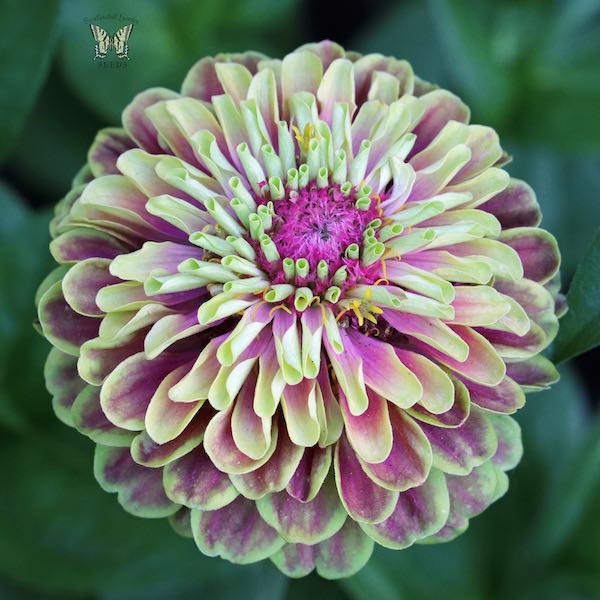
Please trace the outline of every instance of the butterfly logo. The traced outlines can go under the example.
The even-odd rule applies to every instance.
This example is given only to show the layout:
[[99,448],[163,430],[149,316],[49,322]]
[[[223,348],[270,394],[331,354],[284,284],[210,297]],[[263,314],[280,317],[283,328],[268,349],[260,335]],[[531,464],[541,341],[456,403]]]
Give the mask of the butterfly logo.
[[133,28],[133,24],[129,24],[117,30],[112,38],[105,29],[94,24],[90,24],[91,31],[96,42],[95,47],[95,52],[94,61],[98,58],[104,59],[111,48],[113,48],[116,55],[119,59],[125,59],[129,60],[127,43],[131,34]]

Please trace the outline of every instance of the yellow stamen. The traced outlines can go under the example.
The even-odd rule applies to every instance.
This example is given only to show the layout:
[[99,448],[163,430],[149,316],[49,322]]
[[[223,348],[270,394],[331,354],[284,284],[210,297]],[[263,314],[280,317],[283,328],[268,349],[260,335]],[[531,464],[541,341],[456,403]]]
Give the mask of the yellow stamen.
[[264,301],[259,302],[254,308],[252,314],[252,315],[253,320],[256,316],[256,314],[261,305],[266,304],[266,301],[262,300]]
[[352,309],[356,316],[358,320],[359,324],[359,326],[362,326],[364,322],[364,319],[358,307],[352,307]]
[[383,258],[381,261],[382,268],[382,272],[383,278],[385,278],[387,281],[387,269],[386,262]]
[[286,306],[282,304],[278,304],[271,309],[269,313],[269,317],[273,317],[274,312],[279,309],[281,309],[291,315],[292,313],[290,309]]
[[326,319],[326,313],[324,305],[320,304],[319,303],[319,307],[321,308],[322,316],[323,323]]
[[292,129],[298,142],[300,147],[305,154],[308,150],[309,145],[313,136],[314,128],[313,123],[309,123],[305,125],[303,133],[301,133],[298,127],[292,125]]
[[376,207],[379,218],[383,216],[383,210],[381,207],[381,196],[378,194],[375,195],[376,203]]

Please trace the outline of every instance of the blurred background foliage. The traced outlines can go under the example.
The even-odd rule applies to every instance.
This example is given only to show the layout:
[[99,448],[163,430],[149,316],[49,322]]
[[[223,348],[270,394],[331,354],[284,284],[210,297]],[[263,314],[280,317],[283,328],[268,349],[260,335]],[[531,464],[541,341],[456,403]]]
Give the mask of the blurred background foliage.
[[[290,583],[268,563],[243,568],[200,556],[191,541],[174,536],[165,522],[143,521],[126,514],[113,497],[101,491],[91,475],[92,444],[56,421],[41,377],[48,345],[32,330],[34,290],[50,267],[47,226],[52,206],[68,189],[98,128],[118,123],[121,110],[138,90],[159,84],[177,89],[188,68],[202,55],[252,49],[278,56],[305,42],[329,37],[362,52],[379,52],[409,59],[419,75],[459,93],[473,109],[473,121],[494,125],[514,160],[508,170],[535,187],[545,215],[544,225],[557,236],[563,253],[563,281],[570,282],[600,223],[600,1],[596,0],[360,0],[351,4],[336,0],[168,0],[163,1],[67,0],[0,0],[0,280],[0,598],[152,599],[222,598],[299,599],[310,595],[335,599],[575,599],[600,598],[600,421],[598,417],[597,350],[561,367],[562,381],[550,391],[533,396],[518,417],[524,432],[525,457],[511,477],[511,493],[473,522],[468,532],[452,544],[394,552],[378,549],[367,567],[352,579],[334,583],[313,576]],[[127,68],[100,68],[93,60],[93,42],[87,22],[114,13],[136,19]],[[585,305],[599,311],[600,262],[592,255],[585,260],[598,271],[577,276],[588,288]]]

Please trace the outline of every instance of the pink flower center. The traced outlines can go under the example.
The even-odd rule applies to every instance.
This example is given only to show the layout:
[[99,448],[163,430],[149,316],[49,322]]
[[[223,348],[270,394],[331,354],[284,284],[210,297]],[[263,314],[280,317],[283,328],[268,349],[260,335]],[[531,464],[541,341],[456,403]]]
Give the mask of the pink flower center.
[[[361,196],[356,188],[352,188],[345,195],[338,184],[319,189],[313,181],[310,185],[297,191],[287,189],[285,198],[273,201],[273,226],[269,234],[277,249],[280,257],[294,260],[305,259],[309,266],[309,274],[296,284],[310,286],[316,294],[321,293],[331,285],[335,273],[342,266],[346,266],[347,278],[340,287],[343,291],[359,282],[370,283],[377,279],[381,269],[378,263],[363,267],[359,258],[348,257],[346,250],[354,244],[362,249],[365,230],[379,216],[378,199],[373,193],[369,197]],[[269,262],[259,249],[258,260],[261,268],[269,274],[273,283],[282,283],[286,281],[281,261]],[[317,276],[317,267],[322,260],[328,265],[328,276],[323,278]],[[361,208],[356,206],[360,196],[362,202]]]

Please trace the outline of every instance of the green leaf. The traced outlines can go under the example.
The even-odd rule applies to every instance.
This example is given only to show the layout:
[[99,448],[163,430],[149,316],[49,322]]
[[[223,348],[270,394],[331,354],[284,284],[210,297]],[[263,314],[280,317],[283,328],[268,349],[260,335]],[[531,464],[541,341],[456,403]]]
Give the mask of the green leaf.
[[313,572],[302,578],[289,580],[286,597],[285,595],[286,600],[305,600],[308,598],[320,599],[321,598],[327,598],[327,600],[347,600],[351,597],[345,593],[339,582],[323,579],[313,571]]
[[429,600],[433,598],[462,599],[483,598],[483,573],[474,570],[472,566],[477,559],[479,550],[473,536],[463,536],[452,543],[452,548],[444,544],[428,546],[415,546],[399,551],[390,550],[376,546],[374,554],[364,568],[351,578],[339,582],[352,599],[359,600],[369,600],[376,598],[383,600]]
[[[34,109],[30,115],[19,139],[14,146],[6,165],[13,175],[25,184],[28,195],[41,203],[56,203],[70,189],[72,179],[86,160],[87,153],[98,129],[107,123],[89,112],[69,90],[61,74],[54,67],[47,81],[40,93]],[[60,140],[60,152],[56,152],[57,140]]]
[[495,124],[502,121],[507,115],[511,103],[515,81],[510,76],[505,64],[498,60],[491,43],[493,39],[491,26],[495,20],[497,9],[494,3],[488,2],[468,3],[461,0],[429,0],[428,4],[435,29],[443,50],[442,60],[446,62],[448,70],[454,79],[462,89],[475,113],[482,122]]
[[597,118],[597,107],[600,102],[600,6],[595,0],[572,0],[568,2],[556,2],[546,10],[548,16],[545,22],[537,21],[537,48],[529,56],[526,76],[521,79],[520,108],[514,112],[513,125],[523,138],[558,148],[575,150],[598,149],[600,145],[600,124]]
[[44,79],[52,53],[54,28],[59,4],[58,0],[49,0],[42,2],[35,0],[4,0],[0,5],[0,22],[3,28],[0,38],[0,55],[2,59],[0,65],[0,128],[0,161],[6,156],[18,136],[28,114],[32,107],[38,91]]
[[553,494],[548,495],[545,505],[542,510],[538,524],[538,531],[534,538],[539,546],[539,552],[542,559],[547,559],[557,553],[580,521],[589,502],[595,502],[597,497],[594,492],[600,482],[600,418],[596,418],[594,426],[589,430],[586,437],[571,461],[571,468],[564,473],[562,479],[553,489]]
[[50,404],[46,403],[42,371],[49,345],[33,329],[32,324],[35,318],[34,295],[38,285],[50,269],[52,261],[48,251],[49,236],[48,231],[49,212],[34,213],[28,209],[10,188],[0,182],[0,212],[2,216],[0,227],[0,279],[3,283],[0,303],[0,424],[10,429],[23,429],[30,420],[49,418],[51,413]]
[[600,230],[596,235],[588,252],[575,274],[567,296],[569,311],[562,320],[560,329],[554,347],[554,362],[561,362],[592,349],[600,344]]
[[[585,436],[588,423],[588,400],[585,388],[577,372],[568,364],[561,368],[559,381],[548,390],[528,395],[525,407],[516,413],[516,418],[521,426],[525,451],[522,463],[525,473],[518,469],[514,474],[518,477],[524,476],[523,484],[531,480],[531,490],[537,489],[540,494],[544,493],[540,488],[562,477],[564,471],[570,469],[571,458],[578,450],[581,441]],[[555,451],[560,447],[560,452]]]
[[[554,78],[562,76],[562,72],[549,74],[541,70],[536,73],[532,73],[530,81],[531,86],[523,100],[523,104],[515,117],[514,126],[519,130],[522,137],[531,141],[565,150],[597,150],[600,146],[600,122],[597,118],[597,108],[600,103],[600,90],[593,90],[590,86],[581,92],[576,88],[565,91],[555,88],[553,82]],[[600,58],[586,75],[592,81],[600,71]]]
[[541,598],[545,600],[588,599],[600,598],[600,581],[596,572],[587,572],[579,570],[560,570],[554,569],[541,580],[525,580],[525,584],[520,590],[519,596],[520,600],[537,600]]

